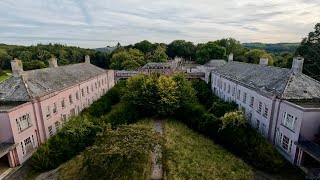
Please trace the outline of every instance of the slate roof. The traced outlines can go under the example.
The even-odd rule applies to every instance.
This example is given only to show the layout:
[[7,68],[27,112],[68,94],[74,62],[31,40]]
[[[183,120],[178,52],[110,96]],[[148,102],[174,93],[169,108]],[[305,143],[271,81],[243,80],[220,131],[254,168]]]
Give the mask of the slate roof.
[[238,62],[233,61],[221,66],[214,71],[230,79],[232,79],[242,83],[252,88],[257,89],[261,91],[271,93],[282,99],[292,100],[299,99],[320,99],[320,83],[317,81],[303,74],[299,76],[294,75],[291,69],[282,68],[271,66]]
[[40,69],[28,71],[24,71],[22,77],[12,77],[0,83],[0,101],[24,101],[29,100],[36,97],[40,97],[48,94],[53,92],[61,90],[76,84],[92,78],[107,71],[91,64],[87,63],[78,63],[80,64],[75,64],[50,68]]
[[227,62],[225,60],[221,59],[215,59],[211,60],[203,65],[203,66],[208,67],[219,67],[226,64]]

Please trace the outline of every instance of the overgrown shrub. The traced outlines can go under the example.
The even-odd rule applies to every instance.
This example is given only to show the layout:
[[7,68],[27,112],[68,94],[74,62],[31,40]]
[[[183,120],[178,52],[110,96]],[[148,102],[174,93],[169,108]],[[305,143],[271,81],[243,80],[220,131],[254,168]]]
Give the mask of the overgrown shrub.
[[140,117],[142,117],[134,107],[129,107],[128,105],[121,103],[118,106],[113,109],[110,113],[100,118],[106,123],[110,123],[112,127],[116,127],[120,125],[129,124],[136,122]]
[[0,71],[0,76],[5,76],[6,74],[1,68]]
[[110,129],[106,129],[97,140],[95,144],[83,153],[84,157],[83,164],[84,166],[80,175],[82,179],[146,179],[150,178],[150,154],[156,144],[162,144],[162,140],[160,136],[153,132],[151,128],[140,125],[131,125],[127,126],[121,126],[114,130]]
[[175,118],[187,124],[190,128],[207,136],[214,140],[218,143],[243,159],[254,167],[265,171],[274,172],[280,171],[285,165],[285,160],[275,149],[270,143],[248,124],[244,121],[244,117],[241,111],[231,112],[220,118],[218,118],[214,115],[205,111],[204,107],[202,105],[195,103],[183,107],[176,112]]
[[32,157],[32,165],[35,170],[39,171],[43,171],[55,168],[59,166],[62,163],[70,159],[77,154],[85,149],[85,147],[92,145],[94,141],[96,134],[102,130],[102,127],[96,126],[85,116],[76,116],[71,118],[67,124],[56,134],[50,138],[47,142],[41,145],[37,151]]

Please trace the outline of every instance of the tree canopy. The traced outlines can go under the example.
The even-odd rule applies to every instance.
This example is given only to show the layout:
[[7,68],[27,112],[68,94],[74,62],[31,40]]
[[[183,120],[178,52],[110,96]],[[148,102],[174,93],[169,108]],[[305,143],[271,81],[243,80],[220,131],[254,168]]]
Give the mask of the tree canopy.
[[167,53],[170,58],[181,57],[185,59],[192,60],[195,58],[196,47],[192,42],[188,42],[184,40],[175,40],[169,44],[167,48]]
[[226,48],[218,45],[213,42],[209,42],[205,44],[201,46],[200,46],[196,52],[196,63],[200,64],[204,64],[212,59],[224,59],[226,54]]
[[314,79],[320,80],[320,23],[317,23],[314,28],[314,31],[310,32],[308,35],[308,37],[304,38],[295,53],[295,55],[299,55],[304,57],[305,59],[304,61],[303,72],[311,77],[316,78]]

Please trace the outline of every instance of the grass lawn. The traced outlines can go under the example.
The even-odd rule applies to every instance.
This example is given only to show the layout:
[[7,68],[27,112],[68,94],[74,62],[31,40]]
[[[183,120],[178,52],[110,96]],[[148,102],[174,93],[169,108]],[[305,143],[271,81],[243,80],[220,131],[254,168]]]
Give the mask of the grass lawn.
[[4,75],[6,76],[0,76],[0,82],[1,82],[10,77],[11,76]]
[[199,134],[194,132],[185,125],[179,122],[171,120],[165,121],[166,155],[166,175],[167,179],[253,179],[253,174],[252,169],[244,162],[209,139]]

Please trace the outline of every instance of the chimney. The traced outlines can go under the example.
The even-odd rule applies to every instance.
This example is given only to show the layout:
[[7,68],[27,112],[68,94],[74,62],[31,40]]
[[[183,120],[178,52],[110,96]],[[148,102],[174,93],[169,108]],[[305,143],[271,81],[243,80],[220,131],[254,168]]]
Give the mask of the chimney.
[[264,56],[260,58],[260,60],[259,64],[262,65],[268,65],[268,58]]
[[48,60],[49,64],[50,69],[51,68],[58,67],[57,60],[55,57],[53,57]]
[[90,65],[90,57],[91,56],[87,55],[85,57],[85,63],[89,63]]
[[23,71],[23,66],[22,61],[17,59],[16,57],[14,60],[11,60],[11,64],[13,77],[20,77],[22,75]]
[[294,57],[293,60],[292,64],[292,68],[291,68],[295,76],[296,75],[300,75],[302,74],[304,59],[303,57],[297,56],[299,57]]
[[232,62],[233,60],[233,53],[230,53],[228,57],[228,62]]

